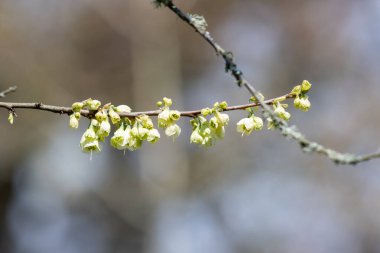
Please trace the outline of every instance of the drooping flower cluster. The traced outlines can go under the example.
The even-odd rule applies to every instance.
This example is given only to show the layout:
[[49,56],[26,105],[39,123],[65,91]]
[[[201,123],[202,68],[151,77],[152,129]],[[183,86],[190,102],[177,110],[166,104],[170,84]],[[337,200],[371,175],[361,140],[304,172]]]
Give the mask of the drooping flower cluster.
[[161,111],[158,115],[158,126],[162,128],[165,128],[165,133],[168,137],[172,137],[174,139],[173,140],[179,136],[181,132],[181,128],[175,123],[180,119],[180,112],[176,110],[170,110],[170,106],[172,105],[172,100],[169,98],[164,97],[162,101],[158,101],[156,106],[160,107]]
[[295,108],[299,109],[306,112],[307,111],[310,109],[311,105],[310,101],[308,99],[307,93],[311,88],[311,83],[306,80],[304,80],[301,85],[298,85],[294,87],[291,93],[291,94],[296,96],[296,98],[294,100],[294,104]]
[[[226,114],[221,112],[227,109],[228,105],[225,101],[220,103],[215,103],[213,109],[207,108],[203,109],[201,115],[191,120],[192,127],[193,129],[192,133],[190,137],[190,142],[203,146],[208,147],[213,145],[217,139],[223,139],[225,135],[225,127],[229,121],[229,116]],[[209,121],[205,118],[209,115],[214,115]]]
[[83,152],[96,152],[101,150],[100,143],[98,142],[103,142],[108,135],[109,135],[111,130],[111,126],[109,122],[106,110],[107,110],[107,105],[100,109],[101,103],[99,100],[88,99],[82,102],[75,102],[72,106],[73,113],[70,116],[69,126],[73,128],[78,128],[79,124],[79,120],[81,116],[81,110],[84,109],[95,112],[95,116],[90,122],[89,126],[82,136],[80,143],[80,148],[81,146]]
[[118,122],[119,127],[118,127],[110,141],[112,146],[119,150],[127,150],[133,151],[139,149],[144,141],[147,141],[151,143],[155,143],[161,137],[157,129],[155,129],[152,120],[146,115],[140,115],[133,119],[126,118],[119,123]]
[[259,117],[255,116],[253,111],[251,107],[247,111],[249,112],[249,116],[246,118],[241,119],[237,124],[237,132],[241,133],[243,137],[243,135],[250,135],[252,131],[259,131],[263,129],[263,120]]
[[145,140],[154,144],[160,137],[160,133],[154,127],[152,120],[146,115],[141,115],[131,118],[126,117],[122,118],[120,114],[131,113],[131,108],[126,105],[115,106],[110,104],[101,107],[101,102],[97,100],[88,99],[82,102],[77,102],[72,105],[73,114],[70,115],[70,120],[69,125],[73,128],[78,128],[82,109],[87,109],[91,112],[94,112],[94,118],[91,119],[89,126],[82,136],[80,143],[83,152],[95,152],[101,150],[100,142],[104,142],[111,132],[111,125],[109,119],[115,125],[117,129],[110,141],[111,145],[112,146],[120,150],[135,150],[141,147],[143,141]]

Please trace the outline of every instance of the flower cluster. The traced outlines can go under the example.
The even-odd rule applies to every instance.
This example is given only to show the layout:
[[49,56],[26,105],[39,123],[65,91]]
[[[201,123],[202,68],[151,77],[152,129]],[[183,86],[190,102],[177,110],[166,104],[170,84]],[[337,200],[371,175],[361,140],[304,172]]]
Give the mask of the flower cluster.
[[170,110],[170,106],[172,105],[172,100],[169,98],[163,97],[163,101],[159,101],[158,100],[157,105],[161,110],[161,111],[158,115],[158,126],[162,128],[165,128],[165,133],[168,137],[172,137],[174,139],[173,140],[180,135],[181,131],[181,129],[176,123],[180,118],[180,112],[176,110]]
[[253,110],[250,108],[246,110],[249,112],[249,116],[246,118],[241,119],[237,124],[237,132],[241,133],[243,137],[243,135],[250,135],[252,131],[259,131],[263,129],[263,122],[262,118],[255,116]]
[[295,108],[299,109],[306,112],[307,111],[310,109],[311,105],[310,101],[308,99],[307,93],[311,88],[311,83],[306,80],[304,80],[301,85],[298,85],[294,87],[291,93],[292,95],[296,96],[294,103]]
[[157,142],[160,137],[160,135],[157,129],[155,129],[152,120],[146,115],[140,115],[133,119],[126,118],[119,123],[118,122],[119,127],[118,127],[110,141],[113,147],[119,150],[127,150],[133,151],[139,149],[144,141],[149,141],[147,142],[153,143]]
[[[201,115],[190,121],[192,125],[193,130],[190,138],[190,142],[203,146],[208,147],[213,145],[217,139],[223,139],[225,134],[225,127],[229,121],[229,116],[226,114],[221,112],[227,109],[228,105],[225,101],[220,103],[215,103],[212,109],[208,108],[202,109]],[[209,115],[214,115],[208,121],[205,117]]]
[[[72,106],[72,113],[70,116],[69,127],[78,129],[80,116],[84,115],[90,119],[90,124],[81,139],[80,144],[82,151],[90,153],[101,150],[100,143],[105,141],[111,132],[111,124],[115,125],[116,130],[110,140],[111,146],[119,150],[128,150],[133,151],[139,149],[145,141],[152,143],[156,143],[160,137],[160,133],[154,127],[153,121],[147,114],[157,116],[158,127],[165,129],[165,135],[174,139],[180,135],[182,129],[176,124],[182,115],[179,111],[170,109],[172,105],[172,100],[166,97],[156,103],[160,110],[153,112],[147,112],[131,113],[131,108],[126,105],[115,106],[111,104],[101,106],[101,102],[97,100],[89,99],[79,102],[75,102]],[[190,137],[190,142],[201,146],[208,147],[216,143],[216,141],[224,138],[225,134],[225,127],[229,122],[229,116],[223,112],[242,108],[246,108],[248,112],[248,116],[238,121],[236,125],[236,129],[242,136],[249,135],[254,131],[262,130],[264,124],[263,119],[255,115],[254,107],[258,105],[258,101],[254,97],[249,100],[254,103],[245,106],[229,107],[226,101],[214,103],[213,108],[207,108],[185,115],[194,117],[190,122],[192,126],[192,133]],[[284,120],[288,121],[292,115],[285,109],[289,106],[282,102],[287,99],[294,98],[294,106],[303,111],[310,109],[310,103],[306,94],[311,89],[311,84],[307,81],[303,81],[301,85],[295,86],[289,94],[275,99],[266,101],[267,104],[272,104],[275,115]],[[273,118],[267,117],[268,129],[273,129],[275,126]],[[13,124],[13,113],[10,112],[8,120]],[[260,100],[263,101],[264,97],[260,94]]]
[[111,130],[111,127],[107,115],[105,111],[107,107],[103,107],[100,111],[99,109],[102,103],[98,100],[88,99],[82,102],[77,102],[72,105],[73,114],[70,115],[69,126],[73,128],[78,128],[79,124],[79,120],[81,116],[81,109],[87,109],[91,111],[96,111],[95,118],[91,119],[89,126],[82,136],[80,143],[80,146],[84,152],[88,152],[92,153],[94,151],[100,151],[101,149],[99,142],[104,140],[109,134]]
[[152,120],[146,115],[140,115],[136,117],[130,118],[127,117],[121,118],[120,114],[131,113],[131,108],[126,105],[115,106],[110,104],[106,104],[102,108],[99,100],[88,99],[82,102],[75,102],[72,106],[73,113],[70,116],[69,126],[73,128],[78,128],[82,109],[87,109],[91,112],[94,112],[94,116],[91,120],[89,126],[82,136],[80,143],[83,152],[91,153],[101,150],[100,142],[104,142],[111,132],[111,126],[110,122],[115,125],[117,129],[111,138],[110,142],[112,146],[120,150],[124,150],[128,149],[133,151],[141,147],[143,141],[145,140],[154,144],[160,137],[160,133],[154,127]]

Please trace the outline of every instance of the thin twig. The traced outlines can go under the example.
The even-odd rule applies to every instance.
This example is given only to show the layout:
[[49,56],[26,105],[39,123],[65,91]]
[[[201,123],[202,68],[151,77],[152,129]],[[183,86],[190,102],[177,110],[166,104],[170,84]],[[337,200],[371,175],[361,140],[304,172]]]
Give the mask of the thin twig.
[[[16,109],[30,109],[48,111],[50,112],[69,115],[73,113],[72,107],[67,107],[51,105],[47,105],[40,103],[20,103],[4,102],[0,102],[0,108],[5,108],[12,112]],[[136,117],[141,115],[156,116],[162,111],[160,110],[154,110],[150,111],[145,111],[126,113],[118,113],[122,117]],[[253,107],[257,107],[261,105],[258,103],[250,103],[246,104],[238,105],[228,107],[222,111],[227,111],[242,110]],[[201,109],[196,110],[180,111],[180,115],[184,117],[195,117],[201,114]],[[270,105],[276,100],[281,99],[279,98],[285,99],[289,99],[294,97],[291,93],[278,97],[270,99],[264,101],[265,104]],[[81,115],[88,118],[92,118],[95,115],[96,111],[85,110],[81,110]]]
[[162,3],[180,18],[189,25],[209,43],[215,51],[217,55],[221,55],[225,63],[225,70],[232,75],[236,82],[240,86],[244,86],[252,96],[254,96],[262,108],[265,116],[271,118],[276,128],[280,130],[283,135],[298,142],[305,153],[317,153],[328,156],[333,161],[337,164],[348,164],[353,165],[361,162],[368,161],[375,158],[380,158],[380,151],[372,154],[366,155],[345,154],[328,148],[322,145],[307,139],[301,132],[297,130],[296,126],[289,126],[287,122],[276,116],[273,110],[262,100],[259,92],[255,89],[253,85],[244,78],[242,72],[238,67],[233,58],[233,54],[225,50],[217,43],[213,39],[209,32],[204,29],[200,29],[193,20],[191,15],[184,12],[180,9],[170,0],[163,2]]
[[0,93],[0,98],[3,98],[9,93],[15,92],[17,88],[17,86],[12,86],[7,89],[1,92]]

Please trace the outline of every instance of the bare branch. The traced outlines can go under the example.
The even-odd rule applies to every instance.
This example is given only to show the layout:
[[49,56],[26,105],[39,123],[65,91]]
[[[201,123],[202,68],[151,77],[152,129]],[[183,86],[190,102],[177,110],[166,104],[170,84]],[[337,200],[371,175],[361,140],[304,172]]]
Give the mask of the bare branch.
[[288,126],[287,122],[276,116],[273,110],[260,97],[260,93],[255,89],[253,85],[244,78],[242,72],[238,67],[233,58],[233,54],[225,50],[217,43],[214,40],[208,31],[196,25],[191,15],[184,12],[175,5],[171,0],[168,0],[162,3],[185,22],[189,25],[209,43],[218,55],[223,57],[225,64],[225,70],[232,75],[239,87],[244,86],[252,96],[254,96],[262,108],[266,116],[271,118],[276,128],[280,130],[283,135],[298,142],[305,153],[317,153],[325,155],[337,164],[348,164],[353,165],[364,161],[368,161],[375,158],[380,158],[380,151],[372,154],[366,155],[345,154],[328,148],[322,145],[307,139],[301,132],[297,130],[296,126]]
[[3,98],[9,93],[15,92],[17,88],[17,86],[12,86],[7,89],[1,92],[0,93],[0,98]]

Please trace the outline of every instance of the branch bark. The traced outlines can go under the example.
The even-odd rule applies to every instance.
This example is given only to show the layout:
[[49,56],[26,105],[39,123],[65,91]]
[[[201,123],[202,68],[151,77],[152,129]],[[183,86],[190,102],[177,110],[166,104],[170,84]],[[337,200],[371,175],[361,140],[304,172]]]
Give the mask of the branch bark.
[[[60,114],[65,114],[69,115],[73,113],[73,111],[71,107],[58,106],[54,105],[48,105],[40,103],[20,103],[4,102],[0,102],[0,108],[4,108],[9,110],[13,112],[17,109],[29,109],[47,111]],[[160,110],[154,110],[150,111],[145,111],[126,113],[118,113],[122,117],[136,117],[141,115],[156,116],[162,111]],[[224,111],[244,110],[248,108],[261,106],[261,103],[250,103],[246,104],[231,106],[227,107]],[[186,117],[195,117],[201,114],[201,108],[196,110],[180,111],[181,116]],[[281,98],[289,99],[295,97],[290,93],[285,95],[263,101],[264,104],[271,105],[276,100]],[[85,110],[81,110],[81,115],[88,118],[92,118],[95,115],[96,111]]]

